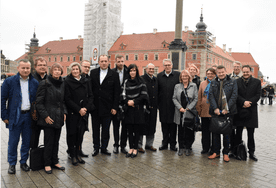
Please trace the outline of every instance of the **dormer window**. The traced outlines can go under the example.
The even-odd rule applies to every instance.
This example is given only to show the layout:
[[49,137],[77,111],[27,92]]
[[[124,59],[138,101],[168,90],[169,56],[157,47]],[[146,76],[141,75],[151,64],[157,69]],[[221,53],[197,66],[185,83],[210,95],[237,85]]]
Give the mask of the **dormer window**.
[[125,49],[127,45],[122,42],[120,45],[120,50],[125,50]]
[[47,47],[46,50],[47,54],[48,53],[52,50],[51,49]]
[[161,43],[163,48],[167,48],[169,44],[169,43],[164,40],[162,43]]
[[84,48],[83,47],[79,45],[77,48],[79,52],[80,51]]

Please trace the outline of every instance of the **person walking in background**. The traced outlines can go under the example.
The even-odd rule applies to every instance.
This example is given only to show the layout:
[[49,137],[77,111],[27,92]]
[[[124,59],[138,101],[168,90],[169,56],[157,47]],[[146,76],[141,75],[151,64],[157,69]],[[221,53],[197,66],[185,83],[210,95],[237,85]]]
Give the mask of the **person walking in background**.
[[[141,76],[145,83],[147,87],[147,91],[149,96],[149,103],[148,107],[150,114],[146,113],[145,124],[146,124],[145,129],[146,140],[145,149],[153,151],[154,151],[158,150],[154,147],[153,148],[154,137],[156,130],[157,111],[158,103],[158,84],[157,79],[154,75],[154,71],[155,67],[154,64],[150,63],[146,66],[146,73],[142,76]],[[140,135],[139,143],[138,144],[139,152],[144,153],[145,151],[143,148],[143,135],[144,134]]]
[[206,69],[206,73],[207,79],[202,82],[201,82],[198,93],[198,100],[196,108],[198,112],[198,114],[201,118],[202,124],[202,137],[201,141],[202,145],[202,149],[201,154],[209,153],[213,153],[212,146],[213,148],[212,140],[213,142],[211,131],[210,133],[209,128],[211,120],[211,116],[209,113],[209,109],[210,105],[209,98],[211,83],[211,82],[216,76],[216,71],[212,68]]
[[[114,114],[112,118],[113,126],[114,145],[113,153],[118,154],[119,152],[119,146],[121,147],[121,152],[125,154],[127,153],[126,147],[127,141],[127,129],[123,121],[118,120],[117,113],[115,116]],[[111,69],[119,74],[120,86],[122,86],[124,82],[128,77],[127,68],[125,65],[124,57],[121,55],[117,55],[115,58],[116,67],[113,69]],[[121,138],[120,135],[120,123],[121,125]],[[120,144],[119,145],[119,140],[120,140]]]
[[[94,98],[94,104],[96,108],[92,113],[92,123],[94,151],[93,150],[92,156],[97,156],[101,148],[101,153],[107,155],[112,155],[107,149],[110,137],[110,132],[109,134],[111,119],[112,121],[112,115],[116,115],[118,108],[119,104],[120,90],[120,85],[119,76],[117,72],[112,71],[109,67],[108,56],[102,54],[99,58],[99,66],[101,67],[91,70],[90,74],[91,80],[92,90]],[[101,137],[100,134],[100,129],[101,131]]]
[[[216,73],[217,73],[217,77],[213,80],[211,82],[211,86],[209,92],[209,100],[210,104],[209,113],[212,117],[215,116],[226,116],[230,118],[230,119],[234,118],[232,116],[237,113],[236,101],[237,97],[237,86],[236,81],[231,79],[227,74],[226,76],[226,68],[222,65],[218,65]],[[213,133],[214,152],[213,155],[209,156],[209,159],[214,159],[221,156],[220,155],[221,143],[221,138],[220,134],[216,133]],[[230,135],[228,134],[223,134],[223,159],[225,162],[229,162],[229,159],[228,152],[229,154]]]
[[126,155],[126,157],[130,157],[133,158],[137,156],[138,152],[138,142],[140,137],[139,134],[144,125],[145,121],[144,110],[145,112],[145,107],[148,103],[148,97],[146,85],[142,79],[139,75],[138,67],[134,64],[130,64],[128,68],[128,79],[124,81],[123,91],[121,95],[121,104],[124,104],[125,112],[125,117],[124,122],[126,125],[128,133],[129,145],[130,149]]
[[158,86],[158,99],[159,113],[159,117],[161,124],[163,137],[162,144],[159,148],[159,150],[163,150],[168,148],[168,144],[170,144],[170,149],[173,151],[177,151],[176,142],[177,125],[174,122],[174,109],[175,107],[173,102],[172,99],[173,94],[175,85],[179,83],[179,79],[180,73],[177,71],[172,70],[173,65],[171,60],[169,59],[164,59],[163,61],[164,71],[160,72],[157,76]]
[[84,164],[85,162],[79,154],[81,153],[81,143],[83,139],[84,132],[88,129],[88,116],[91,111],[95,109],[93,102],[93,96],[89,81],[85,76],[81,76],[82,71],[81,70],[81,66],[78,62],[73,62],[69,67],[69,74],[65,80],[65,100],[67,107],[68,115],[66,120],[67,142],[71,159],[74,166],[78,163]]
[[41,81],[38,88],[36,98],[37,105],[37,109],[39,116],[37,124],[43,128],[44,132],[44,159],[45,171],[48,175],[52,173],[52,168],[50,167],[56,168],[60,170],[66,169],[60,165],[58,155],[59,147],[59,143],[61,132],[62,127],[66,118],[67,110],[65,105],[64,96],[65,89],[63,80],[61,76],[63,72],[62,66],[58,63],[54,63],[50,69],[50,73],[46,80]]
[[274,89],[272,86],[269,86],[268,95],[269,101],[269,105],[272,105],[273,104],[272,100],[275,94]]
[[[35,59],[34,64],[35,72],[32,74],[35,79],[40,83],[41,81],[46,79],[48,75],[47,74],[47,63],[46,59],[40,56]],[[37,125],[37,122],[32,120],[32,132],[30,146],[31,149],[37,148],[39,143],[39,139],[41,131],[41,127]]]
[[194,139],[195,133],[193,128],[194,128],[195,121],[190,122],[186,122],[185,118],[190,116],[194,118],[195,119],[196,114],[194,113],[196,110],[196,106],[198,98],[198,92],[196,84],[192,82],[192,77],[189,72],[188,70],[183,70],[180,75],[179,79],[180,83],[175,85],[174,92],[172,99],[173,102],[175,106],[174,121],[178,126],[178,134],[179,150],[178,154],[179,156],[183,155],[184,151],[186,148],[185,155],[188,156],[191,154],[191,147],[194,141]]
[[11,174],[15,174],[16,172],[15,166],[17,162],[17,148],[19,140],[21,135],[22,139],[21,150],[20,149],[21,155],[20,166],[22,170],[27,171],[31,170],[27,164],[26,164],[29,154],[31,135],[32,131],[31,126],[31,117],[30,113],[31,103],[35,101],[36,92],[39,84],[37,80],[30,74],[31,68],[31,64],[28,60],[20,60],[17,68],[18,72],[15,76],[10,77],[5,80],[1,87],[1,117],[4,122],[9,130],[8,151],[8,160],[9,164],[8,173]]
[[238,92],[237,103],[237,109],[238,113],[234,117],[234,122],[237,127],[237,134],[235,142],[235,146],[237,146],[241,143],[242,139],[242,133],[245,126],[247,130],[248,145],[249,153],[249,158],[255,161],[259,160],[254,154],[255,150],[255,146],[254,135],[255,128],[258,128],[258,105],[257,103],[260,98],[261,92],[261,81],[251,76],[252,68],[248,65],[244,65],[242,68],[243,76],[237,80]]

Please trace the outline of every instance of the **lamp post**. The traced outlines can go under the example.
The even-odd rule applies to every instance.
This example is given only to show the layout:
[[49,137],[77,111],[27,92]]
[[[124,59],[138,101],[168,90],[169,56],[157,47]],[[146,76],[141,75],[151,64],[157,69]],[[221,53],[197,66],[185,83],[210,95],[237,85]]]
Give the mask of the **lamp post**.
[[177,0],[176,5],[176,13],[175,32],[175,37],[174,41],[171,42],[169,46],[169,50],[171,51],[171,59],[173,63],[173,69],[181,71],[181,70],[185,69],[185,52],[187,49],[186,42],[183,42],[182,37],[182,26],[183,8],[183,0]]

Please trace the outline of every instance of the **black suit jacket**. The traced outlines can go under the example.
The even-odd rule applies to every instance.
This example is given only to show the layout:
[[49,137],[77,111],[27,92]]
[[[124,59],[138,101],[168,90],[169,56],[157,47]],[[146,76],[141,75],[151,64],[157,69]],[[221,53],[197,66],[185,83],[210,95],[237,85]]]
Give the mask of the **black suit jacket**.
[[96,108],[96,109],[92,114],[96,113],[97,115],[102,116],[111,116],[111,109],[115,109],[117,111],[118,109],[120,93],[120,86],[119,77],[118,73],[113,71],[109,68],[108,67],[108,72],[105,78],[102,83],[101,85],[100,82],[100,68],[96,68],[96,69],[91,70],[90,75],[92,90],[94,97],[94,104]]

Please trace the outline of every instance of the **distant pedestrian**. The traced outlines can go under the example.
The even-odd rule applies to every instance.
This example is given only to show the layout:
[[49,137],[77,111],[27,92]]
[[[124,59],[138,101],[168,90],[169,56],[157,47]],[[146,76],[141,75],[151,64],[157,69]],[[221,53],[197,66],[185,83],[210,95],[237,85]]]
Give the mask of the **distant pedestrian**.
[[164,59],[163,61],[164,71],[160,72],[157,76],[158,84],[158,99],[159,113],[159,117],[161,124],[162,131],[163,137],[161,147],[160,145],[159,150],[163,150],[168,148],[168,144],[170,144],[170,149],[173,151],[177,151],[176,142],[177,125],[174,122],[174,111],[175,107],[173,103],[172,98],[174,90],[175,85],[179,83],[179,79],[180,73],[177,71],[172,70],[173,65],[171,60],[169,59]]
[[9,164],[8,173],[11,174],[15,174],[16,172],[15,166],[17,162],[17,148],[19,140],[21,135],[22,139],[21,150],[20,149],[21,155],[20,166],[22,170],[27,171],[31,170],[26,163],[28,159],[30,146],[31,135],[32,131],[31,126],[31,114],[30,116],[31,103],[35,101],[35,98],[39,82],[30,74],[31,68],[31,64],[28,60],[24,60],[20,60],[17,68],[18,72],[15,76],[10,77],[5,80],[1,87],[1,119],[5,122],[6,126],[9,130],[8,151],[8,160]]
[[[231,79],[227,74],[226,76],[226,69],[223,65],[219,65],[217,68],[217,77],[213,80],[211,82],[211,86],[209,92],[209,100],[210,104],[209,113],[212,117],[215,116],[226,116],[232,119],[234,114],[238,113],[237,112],[236,102],[237,98],[237,86],[236,81]],[[214,159],[218,157],[220,157],[221,143],[221,138],[220,134],[216,133],[213,133],[214,145],[214,151],[213,155],[209,156],[209,159]],[[230,135],[228,134],[223,134],[223,159],[225,162],[229,162],[229,159],[228,152],[229,154]]]
[[269,91],[268,95],[269,101],[269,105],[272,105],[273,104],[272,100],[275,94],[274,89],[272,86],[270,86],[268,91]]
[[252,72],[252,68],[248,65],[244,65],[242,68],[243,76],[237,80],[238,91],[237,106],[238,113],[235,115],[234,122],[237,127],[237,134],[235,142],[236,146],[241,143],[242,139],[242,133],[245,126],[247,130],[248,145],[249,153],[249,158],[255,161],[259,160],[254,154],[255,150],[255,146],[254,135],[255,128],[258,128],[258,105],[257,103],[260,98],[261,92],[261,81],[251,76]]

